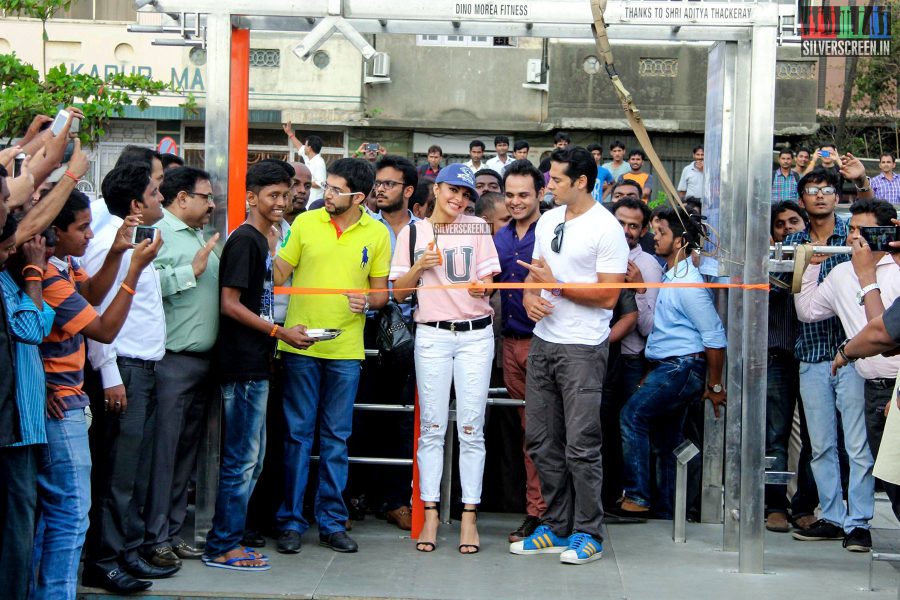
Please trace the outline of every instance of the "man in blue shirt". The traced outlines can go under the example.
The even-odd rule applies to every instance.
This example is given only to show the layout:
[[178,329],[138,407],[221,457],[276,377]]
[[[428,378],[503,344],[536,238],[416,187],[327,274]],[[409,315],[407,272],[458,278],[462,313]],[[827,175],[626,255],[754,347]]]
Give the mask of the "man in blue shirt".
[[[646,516],[651,510],[651,428],[653,432],[653,447],[658,450],[657,478],[658,500],[653,499],[652,507],[659,518],[672,518],[675,469],[673,451],[682,440],[682,430],[689,404],[699,397],[712,401],[717,418],[726,398],[723,384],[726,337],[710,293],[704,288],[661,288],[656,302],[653,328],[648,338],[645,353],[652,369],[641,386],[629,399],[620,415],[623,444],[625,491],[617,513],[629,516]],[[700,246],[700,229],[686,212],[666,209],[659,213],[655,234],[656,254],[666,260],[667,268],[663,282],[704,283],[703,278],[691,259],[692,252]]]
[[0,284],[6,314],[0,317],[8,320],[8,331],[14,348],[15,395],[21,441],[0,448],[0,557],[0,589],[4,590],[5,597],[24,598],[27,593],[33,547],[38,465],[41,445],[46,443],[44,420],[46,393],[43,365],[38,345],[52,327],[54,311],[42,301],[42,273],[46,263],[45,238],[37,236],[23,244],[20,258],[7,264],[15,274],[6,269],[8,257],[15,252],[16,219],[9,217],[0,233]]
[[[504,176],[506,206],[513,219],[496,233],[494,240],[501,266],[500,283],[523,283],[528,274],[528,269],[516,263],[518,259],[532,256],[535,240],[535,227],[540,215],[539,206],[544,193],[543,176],[528,160],[516,160],[507,166]],[[528,316],[523,305],[523,289],[504,289],[497,291],[501,296],[501,323],[503,374],[504,383],[512,399],[525,399],[527,360],[535,323]],[[541,523],[541,518],[546,508],[541,492],[538,474],[533,462],[525,450],[523,437],[522,447],[526,476],[526,516],[521,526],[507,536],[511,543],[523,540],[532,534]],[[525,410],[522,406],[518,411],[523,435],[525,428]]]
[[607,195],[611,187],[615,182],[613,175],[608,169],[602,166],[602,145],[594,143],[587,146],[587,150],[591,153],[597,166],[597,178],[592,193],[592,197],[598,202],[602,202]]

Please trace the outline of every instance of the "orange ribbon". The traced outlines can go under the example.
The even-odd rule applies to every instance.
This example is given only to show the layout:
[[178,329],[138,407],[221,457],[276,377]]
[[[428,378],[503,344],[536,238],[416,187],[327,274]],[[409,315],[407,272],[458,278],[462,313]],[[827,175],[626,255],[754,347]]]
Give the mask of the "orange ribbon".
[[483,289],[547,289],[551,287],[555,289],[629,289],[656,288],[696,288],[719,289],[739,289],[765,291],[771,290],[769,283],[755,284],[727,283],[674,283],[670,282],[648,283],[604,283],[595,282],[591,283],[559,283],[550,285],[545,283],[486,283],[443,285],[432,285],[409,288],[357,289],[330,288],[294,287],[277,286],[273,289],[275,294],[295,295],[299,294],[318,295],[360,294],[383,293],[394,291],[414,291],[448,289],[460,289],[464,290],[472,288]]

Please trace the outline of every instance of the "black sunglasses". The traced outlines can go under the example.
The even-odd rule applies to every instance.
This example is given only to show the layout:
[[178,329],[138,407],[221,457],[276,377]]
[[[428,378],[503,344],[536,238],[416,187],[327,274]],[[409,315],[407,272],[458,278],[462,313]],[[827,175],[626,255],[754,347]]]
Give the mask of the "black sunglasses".
[[565,228],[565,224],[564,222],[557,225],[554,231],[555,236],[551,242],[551,250],[557,253],[560,253],[564,235]]

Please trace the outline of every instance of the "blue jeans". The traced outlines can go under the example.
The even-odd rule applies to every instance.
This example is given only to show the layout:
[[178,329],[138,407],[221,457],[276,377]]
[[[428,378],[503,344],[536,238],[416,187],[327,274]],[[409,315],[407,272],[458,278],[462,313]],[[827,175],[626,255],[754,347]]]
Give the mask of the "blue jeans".
[[675,461],[672,452],[684,438],[682,432],[688,405],[699,397],[705,386],[706,359],[691,357],[677,357],[660,360],[646,378],[643,384],[630,398],[620,414],[620,420],[623,444],[625,496],[635,503],[649,508],[651,503],[650,461],[651,457],[651,430],[653,438],[653,445],[659,455],[656,473],[659,498],[658,506],[653,507],[660,518],[671,518],[674,499]]
[[[855,527],[868,528],[874,511],[874,479],[872,472],[874,461],[868,446],[865,422],[864,381],[851,364],[839,370],[837,376],[831,376],[829,361],[817,363],[800,362],[800,388],[812,449],[812,468],[819,494],[819,500],[822,511],[821,518],[844,529],[847,533]],[[845,447],[849,460],[848,507],[843,501],[838,451],[838,411],[843,429]]]
[[349,515],[341,494],[347,484],[348,458],[347,442],[352,430],[353,406],[360,377],[360,360],[323,359],[284,352],[285,379],[284,406],[286,424],[285,451],[285,497],[276,517],[280,531],[293,530],[303,533],[310,526],[302,513],[304,496],[308,479],[310,457],[317,423],[319,427],[319,482],[314,508],[320,536],[345,530],[345,523]]
[[43,448],[38,474],[38,530],[34,550],[35,586],[31,598],[38,600],[60,599],[74,600],[81,552],[88,526],[91,497],[90,492],[91,459],[88,440],[88,430],[84,408],[66,410],[64,419],[46,418],[47,445]]
[[225,430],[215,512],[211,529],[207,537],[205,554],[213,559],[238,547],[244,531],[248,504],[251,493],[262,467],[265,449],[265,424],[269,385],[269,380],[248,381],[223,383],[221,387],[223,399]]
[[[773,471],[787,471],[788,448],[793,422],[794,411],[799,393],[799,364],[791,352],[770,349],[767,365],[766,444],[766,456],[774,457]],[[777,512],[787,513],[788,505],[786,485],[767,484],[765,487],[766,513]]]

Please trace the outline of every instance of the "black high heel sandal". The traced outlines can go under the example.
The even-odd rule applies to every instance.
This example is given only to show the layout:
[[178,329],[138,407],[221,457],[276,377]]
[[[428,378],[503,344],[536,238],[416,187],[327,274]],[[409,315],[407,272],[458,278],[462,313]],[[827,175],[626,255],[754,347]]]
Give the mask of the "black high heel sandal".
[[[475,544],[459,544],[458,549],[459,553],[464,554],[477,554],[480,550],[480,546]],[[468,512],[471,513],[475,513],[475,521],[477,524],[477,509],[473,508],[463,508],[462,511],[464,513]],[[464,553],[463,549],[470,550],[465,552]]]
[[[417,551],[425,553],[430,553],[435,551],[436,547],[436,542],[425,542],[417,541],[415,546]],[[424,506],[424,510],[438,510],[437,506]]]

